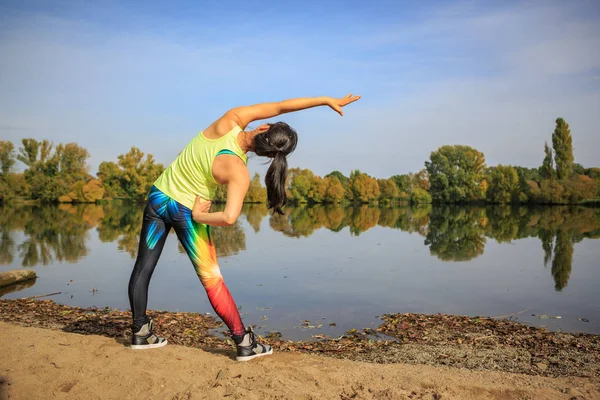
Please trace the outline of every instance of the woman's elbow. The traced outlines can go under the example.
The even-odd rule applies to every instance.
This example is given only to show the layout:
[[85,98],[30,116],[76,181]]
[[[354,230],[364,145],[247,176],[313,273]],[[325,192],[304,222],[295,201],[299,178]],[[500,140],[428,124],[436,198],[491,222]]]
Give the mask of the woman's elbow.
[[234,225],[237,220],[238,216],[237,214],[225,213],[223,215],[224,222],[229,226]]

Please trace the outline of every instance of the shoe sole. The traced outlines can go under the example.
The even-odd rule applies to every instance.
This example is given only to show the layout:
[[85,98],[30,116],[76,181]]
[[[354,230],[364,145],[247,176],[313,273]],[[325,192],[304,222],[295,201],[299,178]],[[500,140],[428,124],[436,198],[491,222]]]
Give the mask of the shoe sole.
[[258,354],[257,354],[250,356],[236,357],[236,360],[241,362],[245,362],[255,358],[264,356],[269,355],[270,355],[273,353],[273,349],[272,349],[267,352]]
[[150,349],[163,347],[167,345],[167,340],[166,340],[163,342],[154,344],[140,345],[130,345],[131,349],[136,350]]

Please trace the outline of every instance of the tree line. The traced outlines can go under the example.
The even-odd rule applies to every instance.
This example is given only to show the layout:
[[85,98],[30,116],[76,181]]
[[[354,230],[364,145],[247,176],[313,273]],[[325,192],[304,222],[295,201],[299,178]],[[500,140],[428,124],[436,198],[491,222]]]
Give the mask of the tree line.
[[357,170],[351,172],[349,178],[336,170],[322,178],[307,169],[290,169],[288,196],[295,203],[368,203],[373,202],[386,203],[440,203],[445,204],[468,203],[491,203],[496,204],[519,203],[548,204],[570,204],[600,199],[600,168],[586,168],[574,162],[572,138],[569,126],[562,118],[558,118],[552,137],[552,148],[545,142],[543,164],[537,168],[503,165],[487,167],[483,153],[467,145],[445,145],[432,152],[424,168],[417,173],[395,175],[387,179],[377,179]]
[[[445,145],[432,152],[423,169],[416,173],[394,175],[386,179],[378,179],[354,169],[347,177],[338,170],[321,177],[308,169],[290,168],[286,187],[289,200],[294,204],[337,204],[376,203],[385,204],[408,203],[477,203],[484,202],[500,204],[511,203],[566,204],[597,200],[600,196],[600,168],[586,168],[574,162],[574,158],[570,128],[562,118],[558,118],[552,137],[552,148],[545,142],[543,163],[537,168],[503,165],[487,167],[483,153],[467,145]],[[30,199],[42,202],[83,203],[114,199],[127,199],[140,202],[144,200],[153,183],[164,170],[164,166],[156,162],[151,154],[146,155],[138,148],[132,147],[129,152],[118,156],[117,162],[105,161],[100,164],[96,176],[89,174],[87,164],[89,151],[75,143],[59,144],[27,138],[22,140],[18,153],[11,141],[0,141],[0,203],[16,199]],[[259,174],[254,174],[245,201],[251,203],[265,203],[267,195]],[[213,200],[217,203],[225,201],[227,188],[220,185]],[[17,160],[26,166],[23,173],[13,172]]]

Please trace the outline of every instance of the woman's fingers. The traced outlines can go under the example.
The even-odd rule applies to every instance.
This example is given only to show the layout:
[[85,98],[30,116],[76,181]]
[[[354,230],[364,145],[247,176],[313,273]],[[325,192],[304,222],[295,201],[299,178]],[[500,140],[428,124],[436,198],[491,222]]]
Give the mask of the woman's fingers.
[[351,94],[342,99],[341,105],[344,106],[356,101],[360,99],[360,95],[354,96]]
[[212,204],[213,203],[209,200],[205,200],[199,196],[197,196],[195,202],[194,208],[201,212],[207,212],[210,208]]

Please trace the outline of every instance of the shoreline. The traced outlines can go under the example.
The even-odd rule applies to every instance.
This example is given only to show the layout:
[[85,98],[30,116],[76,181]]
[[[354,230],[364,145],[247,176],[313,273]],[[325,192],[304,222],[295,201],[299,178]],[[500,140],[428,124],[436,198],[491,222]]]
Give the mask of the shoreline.
[[[501,203],[486,201],[460,202],[419,202],[397,201],[387,202],[381,201],[359,202],[342,202],[338,203],[328,202],[296,202],[290,201],[289,206],[297,207],[332,206],[345,208],[352,207],[359,207],[365,205],[384,208],[420,207],[429,206],[440,206],[445,207],[452,206],[469,207],[504,206],[532,208],[539,207],[550,207],[565,206],[569,207],[578,206],[594,208],[600,207],[600,199],[590,199],[577,202],[561,203],[529,202],[505,203]],[[6,202],[0,202],[0,206],[7,206],[8,204],[27,205],[98,205],[109,204],[115,202],[125,202],[135,204],[144,205],[146,200],[136,200],[128,198],[109,198],[92,201],[65,201],[43,202],[38,199],[30,199],[16,198]],[[267,206],[267,202],[244,201],[243,204],[256,205],[263,205]],[[212,203],[216,205],[224,205],[225,201],[216,200]]]
[[[447,315],[403,314],[386,314],[381,317],[381,324],[375,329],[350,330],[336,339],[317,334],[313,341],[296,341],[284,340],[276,333],[267,334],[263,340],[271,345],[277,353],[302,353],[376,364],[405,364],[455,367],[483,371],[499,371],[549,377],[600,377],[600,335],[554,332],[504,319]],[[18,299],[14,300],[0,300],[0,321],[27,327],[42,328],[86,335],[98,335],[117,339],[127,343],[130,336],[130,312],[104,308],[83,308],[61,305],[51,300]],[[155,319],[157,333],[166,337],[170,344],[206,350],[233,353],[234,347],[231,339],[214,335],[209,332],[224,325],[213,317],[195,313],[149,310],[148,314]]]

